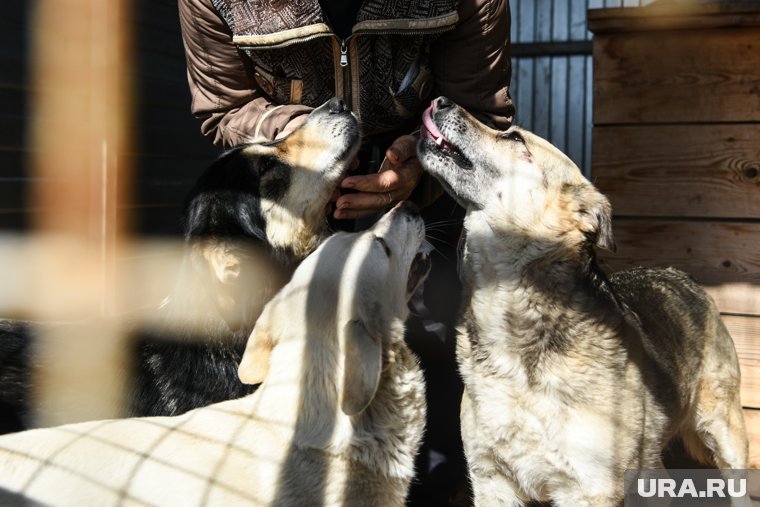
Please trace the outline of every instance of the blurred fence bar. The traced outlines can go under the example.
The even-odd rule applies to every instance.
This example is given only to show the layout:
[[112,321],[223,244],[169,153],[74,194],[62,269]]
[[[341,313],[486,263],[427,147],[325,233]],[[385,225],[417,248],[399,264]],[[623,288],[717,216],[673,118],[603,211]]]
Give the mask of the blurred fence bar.
[[[31,109],[29,166],[37,183],[32,187],[34,242],[31,260],[30,312],[33,319],[79,321],[76,327],[51,327],[40,337],[46,368],[39,371],[38,423],[44,425],[120,415],[122,385],[125,377],[121,328],[117,319],[104,320],[116,303],[117,274],[113,266],[117,251],[124,240],[125,218],[116,212],[118,203],[127,198],[131,179],[130,169],[125,162],[130,140],[131,85],[127,77],[132,62],[130,0],[38,0],[34,6],[31,19],[32,28]],[[74,369],[62,358],[79,358]]]

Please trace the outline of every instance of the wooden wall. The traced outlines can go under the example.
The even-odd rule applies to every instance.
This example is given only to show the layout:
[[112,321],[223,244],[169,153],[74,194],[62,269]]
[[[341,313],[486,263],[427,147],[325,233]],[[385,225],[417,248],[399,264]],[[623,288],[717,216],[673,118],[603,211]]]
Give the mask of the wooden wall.
[[515,123],[547,139],[564,151],[589,176],[591,167],[592,116],[592,80],[591,33],[587,30],[586,13],[589,8],[614,7],[636,7],[647,4],[652,0],[510,0],[512,19],[511,36],[512,40],[513,72],[510,91],[515,103],[517,112]]
[[0,230],[22,230],[26,224],[26,218],[24,213],[27,184],[23,161],[26,129],[28,66],[25,56],[28,51],[27,33],[26,29],[28,22],[27,8],[24,2],[7,2],[0,15]]
[[[190,115],[190,100],[185,74],[185,65],[176,4],[175,0],[134,0],[134,65],[127,76],[134,84],[136,100],[134,104],[134,152],[129,154],[136,172],[133,202],[119,204],[132,218],[132,232],[142,235],[177,234],[179,230],[178,213],[182,198],[192,182],[216,151],[199,133],[200,123]],[[30,89],[30,29],[34,3],[14,1],[5,4],[0,17],[0,232],[27,231],[29,215],[34,212],[28,201],[28,189],[31,182],[26,158],[31,148],[28,136],[28,118],[32,107]]]
[[[189,113],[190,99],[186,83],[184,58],[175,0],[133,0],[134,61],[126,76],[134,85],[134,144],[124,163],[133,168],[131,198],[115,205],[126,219],[127,231],[137,238],[178,238],[180,205],[193,180],[217,152],[199,133],[199,123]],[[512,89],[517,105],[517,121],[547,137],[564,149],[588,172],[591,158],[591,55],[590,34],[586,28],[586,8],[590,6],[639,5],[640,0],[510,0],[513,14],[513,50],[515,54]],[[29,87],[30,57],[29,42],[33,2],[10,2],[0,14],[0,103],[0,233],[29,233],[35,214],[41,212],[30,201],[32,182],[55,184],[32,179],[28,165],[31,147],[27,123],[32,105]],[[134,255],[116,251],[116,262],[123,265],[134,262]]]
[[[122,202],[104,202],[104,209],[116,209],[125,220],[127,233],[135,240],[167,238],[177,240],[181,235],[180,211],[184,196],[200,173],[217,154],[216,148],[200,135],[200,122],[192,117],[176,0],[133,0],[130,22],[133,43],[132,60],[125,63],[124,79],[132,84],[131,111],[133,129],[131,146],[117,166],[131,167],[130,181],[120,181],[130,188]],[[33,203],[33,186],[61,185],[57,174],[33,175],[31,167],[35,149],[31,137],[31,116],[34,111],[34,97],[44,96],[44,87],[55,84],[44,83],[40,90],[32,90],[34,64],[32,44],[36,2],[13,1],[4,6],[0,15],[0,237],[13,241],[30,238],[39,214],[47,211]],[[108,253],[119,268],[134,264],[137,258],[146,255],[132,250]],[[16,296],[13,291],[22,287],[5,288],[12,305]],[[110,174],[111,178],[123,178],[126,174]],[[147,306],[158,301],[142,301]],[[90,121],[84,116],[82,122]]]
[[135,69],[134,78],[136,95],[135,112],[136,138],[134,160],[136,186],[133,203],[124,204],[132,209],[134,231],[140,235],[177,234],[180,230],[178,220],[181,201],[195,179],[217,152],[210,141],[200,135],[200,122],[190,114],[190,97],[186,77],[186,70],[176,0],[135,0]]
[[[163,240],[179,240],[182,234],[181,213],[183,200],[196,179],[220,151],[200,134],[200,122],[193,117],[190,111],[190,96],[186,76],[186,69],[176,0],[135,0],[135,63],[133,79],[135,87],[134,150],[130,155],[133,169],[133,189],[131,201],[120,203],[119,208],[128,217],[132,233],[142,241],[143,249],[120,252],[117,257],[117,271],[135,274],[135,278],[143,279],[143,287],[124,292],[130,294],[119,302],[121,311],[152,307],[158,304],[171,288],[175,276],[177,253],[177,245],[164,245]],[[151,247],[153,240],[163,241],[159,246]]]
[[615,217],[613,229],[618,243],[618,254],[604,256],[611,270],[641,265],[670,265],[686,270],[712,294],[735,341],[742,368],[743,381],[741,395],[755,439],[752,446],[756,466],[760,466],[760,437],[758,431],[760,400],[760,5],[707,4],[689,12],[664,8],[599,10],[589,12],[590,26],[594,33],[594,110],[593,181],[611,200]]

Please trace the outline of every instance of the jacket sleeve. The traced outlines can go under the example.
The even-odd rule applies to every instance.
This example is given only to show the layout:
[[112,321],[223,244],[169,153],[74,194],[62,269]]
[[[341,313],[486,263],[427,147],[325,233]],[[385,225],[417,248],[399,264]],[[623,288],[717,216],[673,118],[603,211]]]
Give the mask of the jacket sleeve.
[[435,83],[434,93],[445,96],[466,109],[482,121],[496,128],[505,129],[511,124],[514,114],[514,107],[508,90],[511,77],[510,42],[510,14],[508,0],[460,0],[458,11],[460,20],[456,28],[440,37],[431,47],[431,62]]
[[277,105],[272,103],[260,90],[253,76],[252,64],[246,55],[239,51],[232,42],[232,33],[211,4],[211,0],[179,0],[179,14],[187,65],[187,75],[192,99],[191,110],[194,116],[202,120],[201,132],[218,146],[230,147],[261,137],[272,139],[292,120],[311,111],[309,107],[301,105]]

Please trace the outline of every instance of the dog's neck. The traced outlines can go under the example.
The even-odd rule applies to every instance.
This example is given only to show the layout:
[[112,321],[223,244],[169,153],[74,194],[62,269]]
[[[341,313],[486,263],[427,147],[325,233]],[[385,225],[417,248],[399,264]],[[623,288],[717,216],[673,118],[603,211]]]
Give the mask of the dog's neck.
[[462,266],[468,299],[466,324],[470,342],[485,349],[495,348],[514,361],[510,369],[530,378],[546,357],[556,351],[566,350],[575,340],[584,339],[604,340],[608,336],[616,336],[615,330],[624,324],[615,298],[604,275],[596,263],[592,249],[587,245],[582,245],[577,249],[551,249],[551,244],[516,238],[494,247],[492,238],[468,235]]
[[327,238],[329,234],[325,229],[324,224],[320,222],[315,224],[309,223],[304,223],[298,230],[296,237],[289,238],[290,246],[293,258],[303,259],[312,252]]
[[[294,342],[277,346],[273,352],[269,375],[257,392],[250,396],[251,408],[259,418],[263,413],[271,421],[276,432],[296,446],[305,449],[317,449],[335,455],[346,456],[350,460],[360,462],[373,470],[380,468],[388,476],[410,480],[413,474],[413,465],[424,425],[425,404],[422,374],[414,357],[403,341],[396,342],[385,354],[383,370],[376,395],[368,407],[358,415],[348,416],[340,408],[339,390],[342,383],[342,360],[334,349],[322,346],[307,347],[304,355],[304,343]],[[318,345],[326,340],[312,340]],[[403,333],[403,323],[398,323]]]
[[426,406],[423,375],[413,354],[403,340],[391,345],[384,359],[383,371],[375,398],[364,412],[352,419],[351,441],[361,441],[365,449],[370,446],[369,452],[365,452],[356,459],[368,460],[373,464],[373,468],[388,467],[384,472],[391,477],[406,478],[411,479],[414,473],[414,462],[424,428]]

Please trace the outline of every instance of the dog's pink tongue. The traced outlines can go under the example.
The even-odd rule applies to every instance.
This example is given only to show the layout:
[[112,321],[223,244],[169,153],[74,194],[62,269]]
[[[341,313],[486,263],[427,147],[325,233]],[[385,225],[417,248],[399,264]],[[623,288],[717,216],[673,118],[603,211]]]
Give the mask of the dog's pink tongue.
[[424,139],[429,139],[439,146],[450,146],[439,129],[438,128],[433,121],[433,104],[431,103],[429,107],[422,113],[422,129],[420,129],[420,136]]
[[426,133],[433,141],[439,142],[438,139],[443,139],[443,135],[438,129],[433,122],[433,104],[431,103],[428,107],[422,114],[422,126],[425,127]]

